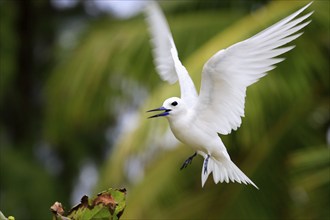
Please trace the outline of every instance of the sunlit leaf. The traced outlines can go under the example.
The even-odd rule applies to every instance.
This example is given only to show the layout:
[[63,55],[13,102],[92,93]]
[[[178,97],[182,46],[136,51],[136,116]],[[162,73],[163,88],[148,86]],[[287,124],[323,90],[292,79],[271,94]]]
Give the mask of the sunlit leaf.
[[53,206],[51,206],[51,210],[53,213],[54,218],[64,220],[69,220],[82,219],[87,220],[96,219],[100,219],[109,220],[107,219],[117,220],[120,218],[124,211],[126,205],[125,203],[126,193],[125,189],[116,190],[112,189],[108,190],[100,193],[95,197],[91,199],[84,195],[81,199],[81,203],[72,208],[69,212],[67,216],[64,216],[64,211],[62,206],[60,202],[55,202]]

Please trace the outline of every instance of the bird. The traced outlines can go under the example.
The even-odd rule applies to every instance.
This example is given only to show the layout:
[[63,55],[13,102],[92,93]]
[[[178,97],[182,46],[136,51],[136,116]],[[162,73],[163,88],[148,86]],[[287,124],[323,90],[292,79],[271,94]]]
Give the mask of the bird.
[[186,68],[182,65],[167,21],[159,5],[155,2],[150,2],[145,9],[145,18],[150,34],[153,58],[156,69],[161,79],[171,84],[179,81],[181,96],[168,98],[163,103],[161,107],[146,111],[159,113],[147,118],[156,118],[163,117],[168,120],[171,131],[180,142],[191,147],[195,153],[186,159],[180,169],[186,168],[197,154],[204,158],[201,175],[202,189],[211,172],[215,184],[226,182],[235,182],[247,185],[249,184],[259,189],[235,164],[231,159],[224,144],[219,135],[227,135],[240,127],[244,113],[246,91],[248,87],[256,82],[277,66],[274,65],[284,61],[279,56],[293,49],[294,45],[288,46],[286,45],[302,35],[301,30],[312,21],[307,19],[312,15],[314,11],[302,15],[302,12],[312,4],[311,2],[287,17],[253,36],[217,52],[205,63],[202,69],[201,86],[198,94],[194,84]]

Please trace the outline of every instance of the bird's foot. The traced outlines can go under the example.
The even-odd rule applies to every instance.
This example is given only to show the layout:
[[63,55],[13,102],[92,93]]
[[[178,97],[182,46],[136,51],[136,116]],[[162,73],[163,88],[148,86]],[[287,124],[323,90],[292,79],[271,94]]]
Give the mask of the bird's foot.
[[210,157],[210,155],[207,155],[207,156],[204,161],[204,175],[207,174],[208,162],[208,161]]
[[180,170],[181,170],[185,168],[190,164],[191,164],[193,159],[197,154],[197,152],[194,153],[194,154],[187,159],[185,161],[181,167]]

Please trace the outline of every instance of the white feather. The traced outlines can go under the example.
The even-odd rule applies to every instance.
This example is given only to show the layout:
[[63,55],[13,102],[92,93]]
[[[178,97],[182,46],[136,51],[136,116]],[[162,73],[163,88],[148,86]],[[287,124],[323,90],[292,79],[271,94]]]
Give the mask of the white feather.
[[190,77],[185,67],[184,67],[179,59],[177,50],[173,40],[173,38],[168,25],[164,16],[158,5],[154,2],[150,2],[146,8],[146,20],[149,26],[150,31],[152,38],[151,42],[153,47],[154,62],[157,70],[162,80],[166,81],[173,85],[179,78],[181,93],[181,98],[192,104],[196,102],[197,98],[197,92],[193,82]]
[[232,130],[236,130],[241,124],[241,119],[244,115],[244,107],[246,92],[246,88],[257,81],[269,71],[275,68],[274,64],[276,64],[284,60],[283,58],[274,58],[292,49],[294,46],[285,47],[281,47],[299,37],[302,33],[294,34],[310,23],[310,21],[297,25],[302,22],[313,13],[309,13],[299,18],[293,19],[297,16],[311,4],[310,3],[291,15],[270,27],[256,35],[246,40],[233,45],[230,47],[217,53],[207,61],[203,68],[201,88],[195,112],[198,113],[198,120],[205,122],[209,122],[209,125],[216,131],[222,134],[229,134]]
[[[171,129],[176,138],[189,145],[204,158],[201,177],[203,187],[209,175],[213,172],[213,179],[215,183],[222,182],[234,182],[255,185],[231,160],[223,143],[216,133],[227,134],[236,129],[241,125],[244,110],[246,91],[247,87],[256,82],[268,72],[275,68],[276,64],[281,62],[285,59],[277,57],[295,48],[292,46],[284,46],[292,41],[301,36],[300,30],[311,22],[306,20],[312,12],[297,18],[311,3],[263,31],[250,38],[219,51],[209,59],[203,67],[200,94],[198,96],[194,85],[186,69],[181,62],[167,23],[163,14],[155,2],[151,2],[146,9],[147,19],[152,38],[154,60],[158,73],[163,80],[173,83],[179,79],[181,94],[181,99],[171,98],[165,101],[162,109],[169,110],[166,116],[169,121]],[[209,156],[208,163],[204,162]]]

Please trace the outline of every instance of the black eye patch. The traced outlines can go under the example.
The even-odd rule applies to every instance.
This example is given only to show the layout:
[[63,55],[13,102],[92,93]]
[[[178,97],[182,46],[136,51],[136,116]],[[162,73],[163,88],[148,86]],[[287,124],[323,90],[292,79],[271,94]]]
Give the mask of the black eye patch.
[[176,106],[178,103],[175,101],[171,103],[172,106]]

